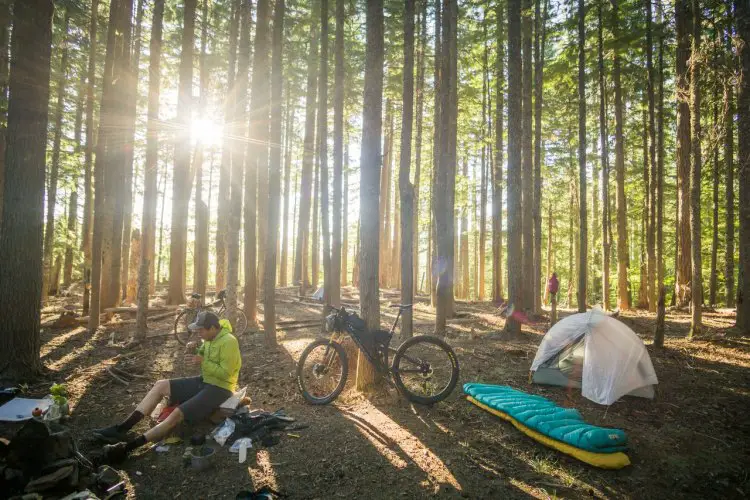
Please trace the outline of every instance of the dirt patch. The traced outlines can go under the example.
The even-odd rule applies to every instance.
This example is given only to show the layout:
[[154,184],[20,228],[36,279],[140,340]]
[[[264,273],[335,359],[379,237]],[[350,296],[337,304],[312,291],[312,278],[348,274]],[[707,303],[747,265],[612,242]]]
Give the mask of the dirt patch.
[[[725,335],[734,320],[731,312],[721,310],[704,314],[708,332],[699,341],[685,341],[690,317],[677,311],[667,315],[667,337],[664,350],[648,346],[660,383],[655,401],[626,398],[606,409],[583,398],[578,391],[528,385],[528,369],[547,326],[541,323],[524,327],[521,337],[509,339],[501,334],[502,322],[492,304],[458,304],[458,309],[476,320],[453,324],[449,340],[459,358],[461,373],[459,387],[447,401],[432,407],[413,406],[386,388],[367,399],[349,388],[333,406],[313,407],[303,401],[294,381],[295,357],[320,331],[315,326],[278,333],[280,347],[270,352],[263,344],[262,333],[242,336],[243,366],[241,376],[255,407],[271,411],[281,408],[310,427],[281,435],[281,443],[268,449],[251,449],[245,465],[225,449],[218,450],[217,465],[212,471],[196,474],[182,466],[181,456],[185,445],[174,445],[166,454],[144,449],[122,466],[129,480],[130,498],[233,498],[238,491],[268,485],[294,498],[552,498],[663,498],[672,497],[719,498],[742,497],[750,494],[750,478],[746,468],[750,460],[750,339]],[[182,349],[171,336],[172,318],[151,325],[153,336],[135,352],[117,346],[132,330],[133,324],[105,326],[93,338],[82,327],[44,331],[42,360],[54,373],[52,380],[66,382],[71,396],[71,426],[85,451],[97,447],[88,437],[91,429],[112,423],[126,415],[157,379],[193,375],[182,363]],[[505,384],[547,397],[562,405],[578,408],[590,424],[623,428],[629,435],[631,466],[620,471],[601,471],[537,444],[507,424],[462,400],[460,385],[470,381]],[[307,320],[319,314],[318,306],[296,302],[290,294],[284,294],[278,307],[279,321]],[[635,311],[621,316],[649,345],[655,318],[650,314]],[[142,376],[122,385],[105,371],[108,365],[127,366]],[[430,321],[432,312],[427,304],[419,303],[415,314],[417,322]],[[417,333],[429,333],[429,326],[417,326]],[[14,428],[3,426],[0,435],[9,435]],[[196,430],[183,429],[185,437]],[[54,320],[52,311],[45,320]]]

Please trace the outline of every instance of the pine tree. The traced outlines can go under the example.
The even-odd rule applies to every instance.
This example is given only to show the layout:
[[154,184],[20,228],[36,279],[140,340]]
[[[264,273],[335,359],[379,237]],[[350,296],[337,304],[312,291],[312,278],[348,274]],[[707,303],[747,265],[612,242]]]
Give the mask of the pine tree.
[[12,55],[9,88],[8,121],[6,133],[7,145],[4,158],[5,175],[3,200],[14,208],[2,212],[2,234],[0,240],[0,282],[6,284],[0,288],[0,313],[4,323],[0,340],[0,374],[7,380],[27,380],[41,374],[40,349],[40,328],[43,262],[43,203],[45,182],[45,154],[48,114],[53,6],[52,0],[30,0],[16,3],[13,10]]
[[750,5],[747,0],[735,0],[735,7],[738,35],[742,42],[739,49],[740,69],[740,84],[737,102],[738,118],[738,146],[739,222],[739,235],[738,244],[740,251],[739,265],[743,279],[738,281],[737,307],[737,328],[743,332],[750,332]]
[[579,312],[585,312],[587,307],[587,277],[588,255],[587,249],[588,239],[587,204],[586,145],[586,136],[585,67],[585,9],[584,0],[578,0],[578,88],[579,132],[578,150],[579,170],[579,247],[578,292],[577,299]]
[[602,300],[604,311],[610,310],[610,259],[611,243],[609,239],[610,217],[609,208],[610,204],[609,189],[609,145],[607,125],[607,109],[603,41],[603,0],[597,5],[598,13],[598,75],[600,105],[599,114],[602,180],[602,236],[603,264],[602,287],[603,291]]
[[502,2],[496,2],[497,30],[497,44],[495,70],[496,91],[495,146],[495,169],[493,177],[492,220],[493,234],[492,238],[493,266],[493,288],[492,299],[494,303],[501,303],[503,296],[503,274],[502,197],[504,138],[504,122],[503,118],[504,102],[504,35],[503,31],[504,19]]
[[692,243],[691,250],[692,263],[691,292],[692,301],[691,305],[692,311],[689,338],[700,334],[702,330],[702,312],[703,294],[701,244],[701,187],[702,157],[701,142],[702,138],[701,121],[701,92],[700,77],[701,71],[699,57],[701,42],[701,8],[698,0],[693,0],[693,34],[691,51],[690,78],[690,104],[691,138],[691,164],[690,187],[691,206],[690,219]]
[[521,309],[532,309],[534,302],[534,239],[533,234],[534,228],[533,213],[534,201],[533,178],[534,169],[533,154],[533,110],[532,99],[533,91],[532,16],[533,0],[523,0],[522,9],[522,105],[521,109],[522,137],[522,210],[521,214],[522,240],[522,255],[521,259],[523,274],[527,278],[523,281],[522,290],[522,302],[514,304]]

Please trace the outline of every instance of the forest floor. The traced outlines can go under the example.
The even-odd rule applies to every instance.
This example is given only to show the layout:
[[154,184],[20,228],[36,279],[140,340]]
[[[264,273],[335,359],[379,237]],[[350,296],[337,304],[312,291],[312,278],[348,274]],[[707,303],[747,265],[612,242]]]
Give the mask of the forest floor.
[[[264,348],[262,334],[246,333],[240,340],[244,362],[239,383],[246,386],[254,407],[272,411],[282,408],[310,428],[283,435],[279,444],[267,449],[253,448],[245,465],[225,448],[218,451],[217,464],[211,471],[197,474],[182,467],[181,456],[186,444],[174,445],[166,454],[144,449],[123,464],[131,498],[234,498],[237,492],[267,485],[293,498],[560,498],[729,498],[750,496],[750,418],[750,338],[732,336],[726,332],[734,322],[733,313],[727,310],[705,312],[706,335],[687,343],[688,314],[671,311],[666,317],[667,336],[664,349],[657,350],[650,345],[655,316],[638,310],[619,316],[645,340],[660,382],[655,400],[624,398],[608,408],[591,403],[577,391],[528,384],[528,369],[547,326],[546,322],[524,326],[521,337],[509,340],[501,332],[503,321],[491,303],[457,303],[457,310],[475,320],[452,325],[449,340],[459,359],[461,370],[459,385],[449,399],[432,407],[414,406],[386,388],[366,398],[349,387],[334,405],[314,407],[304,403],[294,380],[295,360],[306,344],[319,335],[317,327],[278,333],[279,349]],[[125,417],[156,379],[193,375],[182,363],[183,349],[171,335],[173,318],[169,317],[151,325],[151,336],[139,349],[127,350],[122,347],[135,325],[110,322],[92,338],[83,327],[43,331],[42,360],[54,381],[65,382],[70,393],[72,427],[84,452],[95,449],[89,432]],[[470,381],[505,384],[552,399],[562,406],[578,408],[590,424],[624,429],[629,436],[631,465],[618,471],[598,470],[532,441],[509,424],[464,401],[460,385]],[[320,306],[296,302],[291,288],[279,290],[278,320],[319,318]],[[433,316],[427,303],[419,303],[415,313],[416,333],[429,333]],[[104,368],[116,364],[142,376],[127,386],[117,383]],[[59,315],[59,305],[45,309],[43,324],[48,324]],[[398,300],[395,292],[385,292],[384,303]],[[345,297],[356,299],[356,289],[345,289]]]

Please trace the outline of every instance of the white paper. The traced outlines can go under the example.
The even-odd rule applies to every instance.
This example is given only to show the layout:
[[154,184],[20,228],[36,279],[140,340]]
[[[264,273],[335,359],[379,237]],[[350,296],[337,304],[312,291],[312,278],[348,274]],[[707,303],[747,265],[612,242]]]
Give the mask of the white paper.
[[41,399],[14,398],[2,406],[0,406],[0,421],[13,422],[18,422],[27,420],[32,418],[32,412],[36,407],[43,411],[47,410],[51,404],[51,400]]
[[220,408],[233,410],[237,408],[241,400],[245,397],[247,390],[247,386],[246,386],[236,392],[229,398],[225,402],[220,405]]

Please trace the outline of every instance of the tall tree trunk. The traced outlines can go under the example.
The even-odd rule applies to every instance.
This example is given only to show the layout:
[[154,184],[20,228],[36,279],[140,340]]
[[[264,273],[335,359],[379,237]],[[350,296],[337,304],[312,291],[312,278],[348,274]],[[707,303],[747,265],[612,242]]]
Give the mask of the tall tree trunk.
[[[227,244],[227,315],[231,322],[236,321],[236,311],[239,306],[238,302],[240,252],[240,231],[243,212],[243,181],[252,171],[245,165],[252,161],[251,157],[247,157],[243,140],[233,139],[230,144],[231,152],[231,162],[230,215]],[[238,23],[239,39],[237,65],[237,73],[235,78],[233,125],[231,132],[233,136],[243,138],[247,136],[246,120],[248,99],[248,74],[250,62],[250,28],[252,20],[251,6],[249,2],[241,2],[238,14]],[[250,191],[250,198],[245,192],[245,234],[251,234],[252,240],[245,242],[245,249],[252,252],[252,263],[245,262],[245,270],[251,272],[250,276],[246,275],[244,280],[255,279],[255,204],[254,191]],[[255,318],[248,317],[248,323],[254,326]],[[249,288],[255,294],[256,288],[254,281]],[[244,300],[246,306],[249,297],[245,295]],[[255,181],[245,180],[249,183]]]
[[340,306],[341,291],[342,247],[342,186],[344,163],[344,101],[345,81],[344,50],[345,6],[343,0],[336,0],[336,23],[335,30],[334,109],[334,158],[333,181],[332,210],[332,243],[330,251],[330,281],[329,300],[330,304],[336,307]]
[[533,179],[534,169],[533,146],[533,107],[532,103],[533,87],[532,22],[533,0],[523,0],[522,22],[522,156],[522,272],[526,278],[522,285],[522,302],[515,305],[523,310],[532,310],[534,302],[534,286],[533,282],[534,270],[534,242],[533,233],[534,229],[533,212],[534,202]]
[[54,245],[55,221],[54,215],[56,202],[57,188],[60,164],[64,104],[67,80],[66,76],[69,54],[68,36],[70,20],[70,11],[66,7],[65,11],[62,31],[63,37],[60,66],[56,85],[57,97],[54,119],[54,134],[52,150],[52,154],[46,200],[46,226],[44,236],[44,277],[46,285],[43,286],[42,299],[46,298],[51,291],[52,265]]
[[8,89],[9,63],[8,58],[10,51],[10,38],[11,16],[10,7],[12,2],[9,0],[2,0],[0,3],[0,229],[1,231],[4,193],[4,162],[6,143],[7,116],[8,98]]
[[643,172],[643,184],[645,192],[641,221],[640,258],[640,274],[638,298],[638,307],[644,309],[648,309],[649,305],[648,258],[648,241],[651,191],[650,186],[649,153],[648,126],[648,119],[647,108],[644,106],[641,128],[643,161],[642,159]]
[[746,333],[750,332],[750,5],[747,0],[735,0],[735,6],[738,35],[742,42],[739,47],[740,70],[741,74],[737,105],[738,113],[738,141],[739,149],[738,153],[739,209],[739,238],[738,242],[740,251],[739,265],[742,277],[738,282],[737,309],[737,326],[739,330]]
[[[308,250],[310,243],[310,211],[312,192],[314,155],[315,151],[315,135],[318,63],[318,38],[317,23],[311,22],[310,49],[308,57],[308,65],[304,137],[300,195],[299,220],[297,231],[297,248],[296,246],[293,280],[300,283],[300,295],[304,294],[305,288],[309,285],[308,262],[309,257]],[[311,8],[311,16],[314,16],[315,9],[314,4]]]
[[698,0],[693,0],[693,29],[692,52],[690,68],[691,120],[691,152],[692,160],[690,182],[691,210],[690,218],[692,242],[691,250],[692,262],[692,276],[691,280],[692,308],[691,323],[689,338],[700,334],[702,330],[702,313],[703,293],[701,243],[701,183],[702,161],[701,141],[702,137],[701,122],[701,111],[700,66],[699,57],[701,41],[701,8]]
[[602,302],[604,310],[608,311],[610,307],[610,257],[611,243],[609,239],[610,215],[609,208],[610,204],[609,197],[609,143],[607,125],[607,108],[603,46],[603,1],[600,1],[597,6],[598,18],[598,36],[597,40],[598,56],[598,76],[600,104],[599,115],[602,180],[602,231],[603,269],[602,280],[603,298]]
[[[244,311],[250,325],[256,323],[257,284],[259,280],[264,280],[265,248],[263,244],[266,240],[267,227],[264,215],[268,206],[268,194],[267,190],[269,169],[269,106],[271,90],[269,86],[269,54],[271,7],[269,0],[259,0],[257,4],[257,14],[254,49],[250,110],[250,123],[249,132],[254,141],[249,141],[245,158],[245,212],[244,241],[245,247],[244,258],[245,279],[244,288]],[[256,238],[256,220],[258,228],[257,241]],[[275,274],[275,266],[269,271]],[[256,213],[256,207],[263,210]],[[256,251],[256,241],[259,245]]]
[[[265,341],[267,346],[272,347],[276,345],[275,302],[277,245],[280,202],[280,176],[282,168],[281,147],[272,147],[270,154],[268,205],[268,217],[269,237],[266,244],[264,286],[264,319]],[[270,141],[274,144],[281,144],[282,138],[282,107],[283,63],[282,56],[284,25],[285,5],[284,0],[276,0],[273,23],[272,43],[271,108]],[[323,0],[323,5],[328,0]]]
[[185,297],[185,286],[188,208],[190,193],[190,144],[191,138],[190,125],[192,102],[193,55],[194,51],[196,0],[184,0],[184,11],[178,93],[177,121],[182,128],[175,149],[175,165],[173,177],[172,212],[170,247],[170,267],[169,290],[167,300],[168,304],[181,304]]
[[486,140],[491,131],[491,118],[489,131],[487,125],[487,117],[489,91],[488,42],[486,23],[486,8],[483,12],[483,41],[482,72],[483,85],[481,137],[481,161],[480,190],[479,239],[477,281],[477,298],[480,302],[485,300],[485,263],[486,229],[487,179],[488,164],[491,163],[488,153],[492,150]]
[[412,228],[413,226],[413,286],[415,296],[420,290],[420,266],[419,247],[420,233],[419,229],[421,172],[422,162],[423,121],[424,115],[424,96],[426,60],[427,26],[427,0],[421,0],[421,11],[417,14],[418,20],[417,59],[415,96],[416,102],[416,134],[414,146],[415,150],[414,197],[413,205],[414,209]]
[[688,63],[690,56],[690,39],[692,27],[692,10],[690,4],[691,0],[675,0],[676,33],[677,42],[676,57],[676,88],[675,92],[677,99],[676,155],[678,184],[677,201],[679,209],[679,220],[677,225],[679,234],[678,262],[676,284],[677,305],[681,307],[687,306],[691,299],[691,263],[690,184],[691,121],[690,108],[690,77]]
[[495,151],[495,169],[493,178],[492,213],[493,239],[492,243],[493,259],[493,288],[492,299],[494,303],[501,303],[503,296],[503,279],[502,196],[504,140],[504,122],[503,118],[504,102],[504,86],[505,82],[504,71],[504,37],[503,28],[504,24],[503,7],[501,2],[497,2],[496,6],[497,28],[497,44],[495,73],[496,86]]
[[[378,231],[379,198],[380,194],[379,173],[381,161],[382,112],[384,45],[384,23],[383,0],[371,0],[366,3],[366,43],[361,156],[360,165],[360,185],[368,188],[360,190],[360,213],[359,244],[359,275],[360,309],[368,328],[377,329],[380,325],[380,310],[378,277],[379,261],[379,238],[373,237]],[[360,350],[357,366],[356,386],[360,390],[364,390],[375,381],[375,370]]]
[[585,9],[584,0],[578,0],[578,87],[579,133],[578,150],[579,172],[579,260],[578,293],[577,299],[579,312],[585,312],[587,307],[587,277],[588,255],[587,247],[588,243],[587,200],[586,150],[586,136],[585,67]]
[[[129,56],[129,36],[116,36],[117,32],[129,34],[132,9],[132,3],[128,0],[113,0],[110,5],[110,13],[104,71],[95,167],[95,183],[98,192],[95,198],[95,215],[92,239],[92,287],[88,329],[93,333],[98,328],[100,310],[115,305],[120,288],[118,283],[121,251],[122,221],[120,216],[117,224],[114,218],[116,187],[122,185],[121,176],[125,159],[124,150],[127,139],[122,121],[127,107],[127,68]],[[116,235],[121,239],[115,242]]]
[[312,220],[311,253],[311,284],[314,292],[317,290],[319,282],[319,261],[320,253],[319,249],[320,237],[319,231],[320,215],[319,217],[320,210],[319,206],[320,192],[320,171],[319,152],[320,142],[318,141],[315,150],[315,169],[313,181],[313,189],[314,197],[313,201]]
[[[724,85],[723,105],[724,121],[724,139],[725,197],[726,208],[725,213],[725,227],[726,231],[725,244],[725,303],[728,308],[735,307],[735,288],[734,271],[735,267],[734,256],[735,249],[734,242],[735,234],[734,197],[734,117],[735,113],[734,104],[734,82],[726,81]],[[727,36],[727,50],[731,52],[731,37]]]
[[656,234],[656,189],[657,179],[656,148],[655,103],[655,74],[653,62],[653,17],[651,0],[645,0],[646,8],[646,39],[647,73],[648,119],[650,180],[649,185],[648,229],[647,234],[648,270],[648,307],[650,312],[655,312],[658,298],[656,287],[656,266],[657,268],[655,242]]
[[[406,0],[404,15],[404,44],[403,93],[399,180],[398,178],[401,205],[400,230],[401,245],[400,249],[401,273],[401,304],[412,304],[414,299],[414,235],[415,189],[410,180],[411,151],[414,96],[414,41],[416,0]],[[401,338],[410,338],[413,334],[413,316],[411,308],[403,311],[403,319],[401,329]]]
[[139,340],[145,339],[147,331],[148,297],[151,285],[150,270],[153,264],[158,190],[158,163],[159,141],[158,135],[159,109],[159,99],[161,76],[161,59],[163,24],[165,0],[155,0],[153,7],[153,16],[151,26],[149,72],[148,117],[146,139],[146,159],[144,171],[144,184],[141,250],[141,255],[138,278],[137,297],[138,306],[136,318],[136,329],[135,338]]
[[436,192],[436,179],[439,168],[440,160],[441,129],[439,125],[441,120],[441,92],[440,87],[441,83],[442,49],[442,0],[435,0],[434,9],[434,57],[433,78],[434,86],[433,93],[434,97],[433,134],[433,158],[432,173],[430,183],[430,215],[429,242],[430,248],[428,257],[430,302],[433,307],[437,307],[437,280],[438,276],[436,234],[436,206],[434,196]]
[[[228,134],[225,133],[223,140],[219,184],[219,193],[217,212],[215,289],[218,291],[226,288],[228,263],[227,254],[228,235],[230,215],[230,203],[232,163],[232,151],[233,143]],[[227,92],[224,103],[224,128],[228,131],[234,128],[234,111],[236,87],[235,87],[240,4],[241,0],[233,0],[231,4],[228,51],[227,82]]]
[[[515,126],[508,129],[508,193],[507,197],[508,213],[508,281],[509,303],[514,305],[522,303],[523,273],[521,263],[522,256],[521,233],[521,156],[522,136],[520,127]],[[521,103],[522,85],[521,62],[521,0],[508,0],[508,123],[519,124],[522,118]],[[513,334],[520,334],[520,325],[512,315],[506,321],[506,332]],[[498,161],[498,165],[503,162]]]
[[137,165],[134,170],[135,135],[140,61],[142,23],[144,8],[144,0],[137,0],[136,21],[132,46],[128,95],[127,124],[128,142],[131,146],[127,148],[124,176],[124,205],[121,274],[120,272],[121,291],[120,298],[125,299],[131,272],[136,272],[130,266],[131,254],[133,199],[133,181],[137,176]]
[[295,113],[292,104],[292,92],[288,89],[287,94],[286,110],[287,112],[286,120],[285,143],[286,143],[284,163],[284,184],[283,213],[282,217],[283,223],[283,229],[281,245],[280,267],[279,274],[279,285],[283,287],[288,285],[288,250],[290,230],[289,232],[289,224],[293,220],[289,218],[289,207],[291,196],[291,171],[293,140],[293,128]]
[[[717,143],[713,148],[712,183],[712,235],[709,282],[709,306],[717,305],[716,294],[718,284],[717,269],[717,255],[719,243],[719,161],[719,149]],[[718,91],[714,101],[713,112],[713,130],[718,132],[718,106],[719,98]]]
[[456,145],[457,137],[457,26],[458,9],[457,0],[444,0],[442,18],[441,80],[440,89],[441,93],[440,114],[440,162],[436,177],[436,197],[435,210],[437,245],[437,252],[439,267],[435,332],[439,335],[445,335],[447,318],[453,316],[455,252],[454,254],[455,232],[453,217],[455,210]]
[[[460,236],[459,245],[460,247],[458,264],[460,272],[458,281],[456,282],[460,284],[460,289],[455,294],[463,299],[469,299],[470,293],[469,231],[468,227],[470,206],[471,201],[467,192],[467,196],[459,209],[460,215]],[[474,190],[473,189],[469,180],[468,169],[468,154],[463,161],[462,175],[470,190]]]
[[[79,172],[76,168],[71,175],[71,193],[69,197],[67,224],[66,244],[65,257],[63,268],[63,287],[67,289],[72,284],[74,257],[74,246],[77,242],[78,202],[78,178]],[[82,130],[85,92],[86,86],[86,76],[85,72],[81,71],[76,106],[76,110],[74,126],[74,153],[77,161],[80,161],[80,156],[82,148]]]
[[[194,254],[194,270],[193,291],[198,293],[205,297],[208,280],[209,242],[209,223],[210,215],[208,206],[203,197],[203,178],[204,146],[200,139],[196,145],[194,159],[195,193],[195,231]],[[208,28],[208,0],[203,0],[200,46],[199,71],[200,91],[199,112],[201,117],[206,115],[208,103],[209,71],[207,60]]]
[[380,181],[380,190],[381,194],[380,205],[380,219],[381,223],[380,236],[380,266],[379,273],[380,286],[387,287],[390,270],[391,260],[391,247],[390,243],[391,233],[391,215],[390,210],[391,202],[392,148],[393,120],[392,103],[390,99],[386,99],[386,105],[385,118],[386,124],[385,137],[383,143],[384,148]]
[[4,160],[5,171],[4,200],[14,209],[4,211],[2,215],[3,234],[0,238],[0,280],[0,315],[3,319],[3,328],[0,337],[0,373],[5,380],[27,380],[41,374],[40,349],[40,310],[42,294],[43,250],[42,232],[45,167],[45,155],[48,115],[53,4],[52,0],[30,0],[15,3],[13,11],[12,56],[9,84],[7,143]]
[[98,12],[99,0],[91,0],[90,21],[88,34],[89,50],[86,75],[87,80],[86,93],[86,116],[85,120],[86,130],[86,144],[84,162],[84,206],[82,226],[82,241],[81,245],[84,255],[84,265],[83,269],[84,281],[83,306],[83,316],[87,315],[89,311],[91,280],[92,252],[91,248],[93,224],[93,181],[92,183],[94,144],[94,116],[96,71]]
[[534,118],[535,122],[534,141],[534,202],[532,214],[534,221],[534,296],[533,309],[535,313],[540,314],[542,309],[541,304],[543,280],[541,270],[542,225],[541,204],[542,180],[541,168],[543,159],[541,135],[542,125],[543,93],[543,73],[545,60],[546,36],[546,24],[549,2],[544,0],[544,8],[540,15],[540,4],[542,0],[535,0],[535,51]]
[[664,31],[663,8],[660,1],[657,8],[658,38],[658,83],[657,118],[657,147],[656,212],[656,284],[658,297],[657,308],[657,319],[654,336],[654,345],[660,348],[663,343],[665,308],[664,270],[664,245],[663,222],[664,200],[664,159],[665,155],[664,136]]
[[618,238],[617,245],[618,267],[618,295],[617,304],[619,310],[630,310],[630,301],[628,291],[628,270],[629,260],[627,230],[627,201],[625,197],[625,150],[623,129],[624,125],[624,111],[622,99],[622,91],[620,75],[620,46],[619,9],[618,0],[610,0],[612,7],[612,16],[613,36],[616,42],[613,49],[613,79],[615,98],[615,162],[617,193],[617,228]]
[[328,0],[320,0],[321,29],[319,94],[318,99],[318,132],[320,175],[320,201],[323,244],[324,293],[326,306],[324,310],[324,314],[328,313],[328,308],[331,304],[331,289],[334,283],[338,283],[338,274],[335,275],[337,279],[332,279],[331,268],[331,255],[329,219],[328,160],[328,23],[329,17]]

